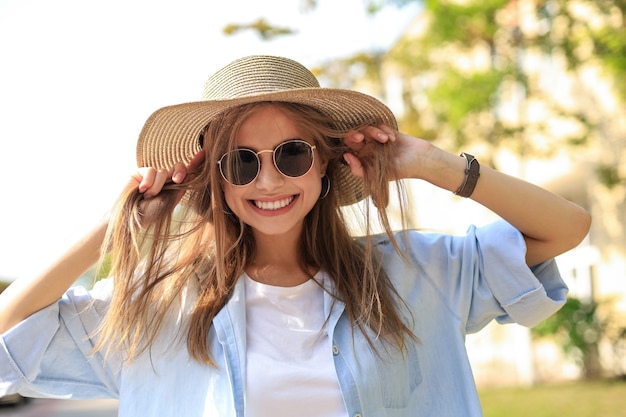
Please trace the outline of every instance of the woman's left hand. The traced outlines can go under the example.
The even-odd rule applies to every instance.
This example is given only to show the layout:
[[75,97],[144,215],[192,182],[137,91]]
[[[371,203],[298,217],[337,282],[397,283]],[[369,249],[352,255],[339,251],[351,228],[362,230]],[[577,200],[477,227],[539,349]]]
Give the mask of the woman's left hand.
[[372,160],[371,155],[380,151],[380,146],[392,146],[396,148],[390,154],[394,157],[391,162],[393,167],[391,180],[406,178],[421,178],[420,174],[423,160],[427,158],[433,147],[430,142],[397,132],[385,125],[368,126],[358,131],[354,130],[349,132],[344,139],[344,143],[353,151],[344,154],[345,161],[349,164],[352,174],[360,178],[364,178],[367,167],[364,161]]

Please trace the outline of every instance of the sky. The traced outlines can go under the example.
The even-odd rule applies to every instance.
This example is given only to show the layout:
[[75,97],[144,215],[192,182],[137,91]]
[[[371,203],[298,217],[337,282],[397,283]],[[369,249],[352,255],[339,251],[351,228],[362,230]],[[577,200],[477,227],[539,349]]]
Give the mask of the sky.
[[[318,0],[317,10],[303,11],[301,0],[106,0],[0,0],[0,165],[2,172],[0,206],[0,279],[10,279],[37,273],[51,263],[102,219],[134,170],[136,139],[147,117],[160,107],[199,99],[206,79],[215,71],[235,59],[249,54],[269,54],[287,56],[309,66],[334,58],[391,45],[419,12],[417,5],[386,9],[374,17],[366,15],[364,0]],[[296,28],[298,33],[266,43],[250,32],[227,37],[221,33],[227,23],[248,23],[264,16],[271,24]]]

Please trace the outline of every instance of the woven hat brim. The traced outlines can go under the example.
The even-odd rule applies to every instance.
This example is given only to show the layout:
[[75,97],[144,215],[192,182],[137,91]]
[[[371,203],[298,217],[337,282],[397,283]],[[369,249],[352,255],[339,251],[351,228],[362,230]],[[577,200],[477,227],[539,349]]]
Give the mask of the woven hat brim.
[[[199,135],[208,123],[225,110],[245,104],[259,102],[282,102],[297,103],[310,106],[327,115],[335,122],[337,129],[348,130],[367,123],[384,123],[397,130],[397,121],[388,107],[374,97],[352,90],[320,88],[302,88],[265,93],[223,100],[210,100],[191,102],[164,107],[154,112],[145,123],[137,143],[137,164],[141,167],[147,166],[169,169],[177,162],[188,163],[195,154],[200,150]],[[346,166],[340,165],[338,176],[332,190],[336,193],[340,205],[350,205],[365,198],[362,180],[353,176]]]

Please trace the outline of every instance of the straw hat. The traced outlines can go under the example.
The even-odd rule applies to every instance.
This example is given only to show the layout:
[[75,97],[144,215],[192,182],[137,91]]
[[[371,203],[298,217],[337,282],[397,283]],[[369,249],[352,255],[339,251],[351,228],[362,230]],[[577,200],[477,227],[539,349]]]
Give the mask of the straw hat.
[[[247,103],[272,101],[298,103],[312,107],[329,116],[339,129],[349,129],[365,123],[382,122],[397,130],[397,122],[391,111],[380,101],[368,95],[349,90],[321,88],[315,76],[302,65],[290,59],[272,56],[249,56],[234,61],[212,75],[205,84],[202,100],[165,107],[154,112],[147,120],[140,134],[137,145],[137,165],[169,169],[177,162],[188,162],[200,149],[199,136],[204,127],[224,110]],[[333,187],[340,205],[352,204],[364,198],[362,180],[353,176],[345,165],[341,165]]]

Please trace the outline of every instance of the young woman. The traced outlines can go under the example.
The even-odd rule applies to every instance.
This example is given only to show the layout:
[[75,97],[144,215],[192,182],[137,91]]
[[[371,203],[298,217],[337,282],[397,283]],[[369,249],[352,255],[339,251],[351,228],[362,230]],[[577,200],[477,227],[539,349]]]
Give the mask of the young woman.
[[[170,106],[156,111],[146,123],[137,143],[138,168],[109,219],[40,276],[16,281],[0,298],[0,395],[18,391],[25,395],[70,398],[119,397],[119,416],[422,416],[480,416],[481,411],[464,345],[465,333],[478,331],[493,319],[531,326],[556,311],[564,302],[567,290],[552,258],[577,245],[588,232],[590,218],[583,209],[538,187],[482,166],[470,155],[457,156],[443,151],[433,144],[398,132],[394,115],[375,98],[353,91],[320,88],[314,76],[298,63],[281,57],[251,56],[231,63],[208,79],[203,101]],[[386,209],[390,197],[388,181],[416,177],[485,205],[504,219],[482,228],[470,227],[465,237],[390,230]],[[375,205],[386,234],[351,237],[340,207],[368,197]],[[112,257],[112,278],[101,282],[91,292],[69,286],[102,254]]]

